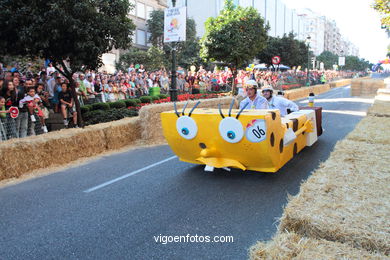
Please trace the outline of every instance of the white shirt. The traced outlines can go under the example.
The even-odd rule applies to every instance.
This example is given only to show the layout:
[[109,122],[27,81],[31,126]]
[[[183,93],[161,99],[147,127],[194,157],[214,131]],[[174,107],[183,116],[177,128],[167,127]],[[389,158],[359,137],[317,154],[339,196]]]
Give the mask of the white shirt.
[[299,111],[299,108],[294,102],[287,99],[283,97],[278,96],[274,96],[269,100],[268,101],[270,110],[271,109],[279,109],[280,111],[281,116],[283,116],[287,115],[287,109],[289,109],[294,112],[295,111]]
[[243,107],[248,103],[248,104],[246,107],[246,109],[267,109],[269,108],[268,101],[263,97],[259,95],[256,95],[256,97],[253,101],[248,97],[241,101],[240,104],[240,109]]

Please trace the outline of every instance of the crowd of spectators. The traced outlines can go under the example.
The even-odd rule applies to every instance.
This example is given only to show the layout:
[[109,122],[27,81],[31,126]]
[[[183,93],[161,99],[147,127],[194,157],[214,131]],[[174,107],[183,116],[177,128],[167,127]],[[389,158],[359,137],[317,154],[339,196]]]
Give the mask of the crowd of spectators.
[[[66,127],[72,117],[74,125],[77,128],[77,114],[75,110],[75,104],[69,88],[69,81],[50,64],[35,74],[29,71],[23,73],[16,67],[9,70],[0,71],[0,84],[1,88],[0,97],[0,138],[4,140],[38,134],[47,132],[45,121],[53,113],[61,113]],[[111,74],[89,70],[73,74],[73,79],[76,85],[76,94],[81,105],[90,104],[98,102],[110,102],[134,98],[149,94],[150,88],[159,88],[161,93],[169,93],[170,79],[169,72],[164,69],[149,71],[142,65],[131,64],[127,70]],[[178,66],[177,73],[177,88],[179,93],[195,93],[215,91],[231,91],[233,73],[227,68],[219,70],[208,71],[201,67],[197,70],[186,71]],[[307,80],[305,71],[256,71],[238,70],[236,80],[237,87],[243,86],[247,80],[254,79],[262,86],[271,86],[275,89],[279,90],[288,89],[284,86],[292,86],[297,87],[305,85]],[[342,78],[356,77],[356,73],[350,72],[326,71],[315,71],[310,71],[310,84],[318,84]],[[12,118],[8,110],[13,106],[18,107],[20,112],[18,118]]]

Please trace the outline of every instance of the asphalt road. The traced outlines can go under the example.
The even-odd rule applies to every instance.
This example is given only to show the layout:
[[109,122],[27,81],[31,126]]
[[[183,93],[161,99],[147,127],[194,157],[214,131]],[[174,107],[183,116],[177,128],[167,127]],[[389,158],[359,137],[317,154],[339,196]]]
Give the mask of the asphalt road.
[[[172,152],[168,146],[139,149],[105,157],[82,166],[65,170],[46,176],[25,181],[16,185],[0,188],[0,259],[246,259],[249,247],[259,240],[269,240],[276,231],[277,222],[287,201],[288,194],[297,194],[301,182],[307,178],[320,162],[327,159],[336,142],[348,134],[361,119],[370,104],[368,99],[350,98],[349,87],[342,87],[321,95],[316,100],[316,105],[322,106],[325,111],[323,115],[325,132],[314,146],[307,148],[275,174],[251,172],[217,170],[212,173],[204,172],[203,167],[181,162],[174,158]],[[233,243],[156,243],[153,236],[187,236],[233,236]],[[128,175],[111,183],[107,182],[127,174]],[[152,166],[142,171],[136,171],[150,165]],[[104,187],[96,187],[104,183]],[[299,105],[305,105],[306,100]]]

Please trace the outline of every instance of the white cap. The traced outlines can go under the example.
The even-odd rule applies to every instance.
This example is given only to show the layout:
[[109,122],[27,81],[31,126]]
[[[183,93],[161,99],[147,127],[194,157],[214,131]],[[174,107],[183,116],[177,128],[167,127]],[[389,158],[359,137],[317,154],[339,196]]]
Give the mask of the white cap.
[[274,89],[270,86],[265,86],[260,90],[263,91],[270,91],[274,92]]
[[245,87],[250,88],[258,88],[258,83],[254,80],[248,80],[247,82],[246,80]]

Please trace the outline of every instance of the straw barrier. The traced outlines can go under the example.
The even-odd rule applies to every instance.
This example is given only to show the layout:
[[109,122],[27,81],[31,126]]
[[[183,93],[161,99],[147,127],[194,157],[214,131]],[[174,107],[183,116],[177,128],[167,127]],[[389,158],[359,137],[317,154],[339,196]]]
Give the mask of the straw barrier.
[[369,115],[380,117],[390,117],[390,102],[386,101],[384,101],[376,100],[373,105],[373,106],[369,108],[368,112],[368,116]]
[[0,162],[0,180],[14,177],[18,177],[25,173],[38,169],[65,164],[83,157],[87,157],[99,154],[106,150],[106,143],[104,131],[101,129],[84,128],[86,129],[70,129],[53,132],[47,134],[18,139],[13,139],[6,142],[0,143],[0,155],[2,159]]
[[384,88],[385,86],[384,80],[382,79],[363,78],[361,79],[353,79],[351,83],[351,95],[354,96],[371,96],[375,95],[380,88]]
[[350,85],[351,83],[351,79],[341,79],[341,80],[330,82],[329,84],[331,88],[341,87],[343,86]]
[[[355,130],[348,134],[347,139],[350,140],[364,142],[372,144],[385,144],[390,145],[390,117],[381,117],[367,116],[359,122]],[[390,165],[389,170],[390,172]]]
[[321,239],[316,239],[303,237],[292,232],[293,233],[279,233],[269,243],[259,242],[250,249],[249,255],[251,260],[269,259],[270,260],[301,259],[320,259],[324,260],[343,259],[389,259],[381,254],[373,254],[365,250],[354,248],[348,245],[337,242],[334,242]]
[[390,152],[387,145],[377,144],[368,144],[347,139],[338,143],[336,148],[329,158],[301,187],[300,193],[290,201],[284,211],[279,228],[281,230],[293,231],[303,236],[353,244],[354,247],[363,248],[369,251],[377,251],[386,254],[390,254],[390,235],[389,231],[390,215],[390,203],[388,199],[390,194],[390,180],[388,162],[385,158],[390,158]]

